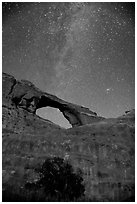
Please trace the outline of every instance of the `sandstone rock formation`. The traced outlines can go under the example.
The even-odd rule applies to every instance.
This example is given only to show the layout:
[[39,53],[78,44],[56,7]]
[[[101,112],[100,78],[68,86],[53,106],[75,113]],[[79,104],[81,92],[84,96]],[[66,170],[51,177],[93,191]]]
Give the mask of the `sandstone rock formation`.
[[[135,176],[135,112],[134,110],[126,112],[123,116],[116,118],[106,119],[102,117],[98,117],[95,113],[87,109],[64,101],[52,95],[43,92],[36,88],[32,83],[25,81],[17,81],[11,75],[3,74],[3,96],[2,100],[3,106],[2,114],[3,124],[3,189],[4,192],[9,185],[11,190],[22,189],[27,181],[32,182],[39,178],[35,170],[38,167],[42,165],[46,158],[57,156],[69,160],[75,169],[79,168],[82,170],[83,174],[85,189],[85,197],[95,201],[125,201],[134,198]],[[74,127],[66,130],[56,125],[50,121],[42,119],[35,114],[36,110],[41,107],[50,106],[58,108],[70,122]]]
[[25,80],[18,81],[13,77],[4,73],[3,74],[3,105],[7,104],[11,107],[16,106],[16,107],[24,109],[29,112],[35,114],[37,109],[48,106],[56,108],[60,110],[63,114],[65,118],[69,121],[72,126],[78,126],[87,124],[95,122],[103,119],[102,117],[98,117],[96,113],[91,111],[87,108],[70,103],[60,99],[57,97],[47,93],[43,92],[34,86],[32,83]]

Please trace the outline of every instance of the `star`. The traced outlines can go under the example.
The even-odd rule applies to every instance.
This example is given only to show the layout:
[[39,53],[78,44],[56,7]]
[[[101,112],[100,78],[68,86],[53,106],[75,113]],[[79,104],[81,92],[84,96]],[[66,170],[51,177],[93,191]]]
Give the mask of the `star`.
[[[3,48],[2,53],[3,71],[12,75],[19,79],[25,79],[31,81],[36,86],[46,92],[56,95],[64,100],[90,108],[95,112],[105,117],[116,117],[120,114],[122,115],[125,109],[130,109],[135,107],[134,101],[135,96],[134,91],[135,82],[134,78],[135,74],[135,18],[134,14],[135,6],[134,2],[61,2],[3,2],[2,6],[3,10],[2,43]],[[53,114],[53,118],[57,117],[57,114]],[[119,103],[119,109],[116,107]],[[42,114],[47,116],[49,114]],[[108,113],[108,107],[110,111]]]
[[111,88],[108,88],[105,90],[107,94],[108,94],[114,90],[114,89],[110,87]]

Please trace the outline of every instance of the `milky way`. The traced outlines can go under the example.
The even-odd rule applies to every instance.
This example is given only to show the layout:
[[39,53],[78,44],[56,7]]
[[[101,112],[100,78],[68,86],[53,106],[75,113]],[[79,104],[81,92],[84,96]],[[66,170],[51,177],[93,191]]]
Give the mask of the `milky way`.
[[85,106],[96,112],[100,115],[107,117],[116,117],[124,113],[124,111],[134,108],[135,62],[135,53],[134,46],[135,42],[134,19],[134,3],[86,3],[82,2],[78,3],[60,3],[54,2],[46,3],[13,3],[3,3],[3,33],[2,37],[3,49],[3,71],[12,75],[19,79],[26,79],[31,81],[42,90],[56,95],[61,98],[74,103]]

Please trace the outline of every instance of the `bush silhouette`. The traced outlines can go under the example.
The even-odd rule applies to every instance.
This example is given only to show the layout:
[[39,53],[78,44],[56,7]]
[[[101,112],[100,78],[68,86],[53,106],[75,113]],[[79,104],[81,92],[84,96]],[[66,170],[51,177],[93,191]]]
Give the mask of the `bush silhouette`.
[[67,162],[62,159],[62,158],[55,157],[53,158],[48,158],[44,163],[40,169],[38,171],[40,178],[36,183],[30,184],[29,183],[25,186],[32,189],[34,187],[35,189],[42,188],[43,188],[46,196],[55,197],[53,198],[68,200],[74,200],[84,195],[84,187],[82,183],[83,179],[81,170],[78,170],[77,173],[75,173],[71,165]]

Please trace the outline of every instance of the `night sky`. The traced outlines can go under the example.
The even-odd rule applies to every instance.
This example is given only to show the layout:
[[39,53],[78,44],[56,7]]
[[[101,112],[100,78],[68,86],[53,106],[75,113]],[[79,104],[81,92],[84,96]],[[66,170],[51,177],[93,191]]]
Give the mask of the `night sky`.
[[[70,3],[44,2],[18,3],[6,2],[2,4],[3,10],[2,41],[3,71],[12,75],[18,79],[26,79],[32,82],[43,91],[48,92],[70,102],[88,107],[99,115],[106,117],[117,117],[121,115],[127,110],[134,108],[135,98],[135,20],[135,7],[134,3],[109,3],[111,2],[99,3],[92,2],[86,3],[82,2]],[[50,119],[54,118],[55,122],[67,127],[67,123],[63,121],[62,117],[58,115],[59,113],[56,109],[52,111],[46,108],[39,111],[39,114],[46,118],[50,117]]]

